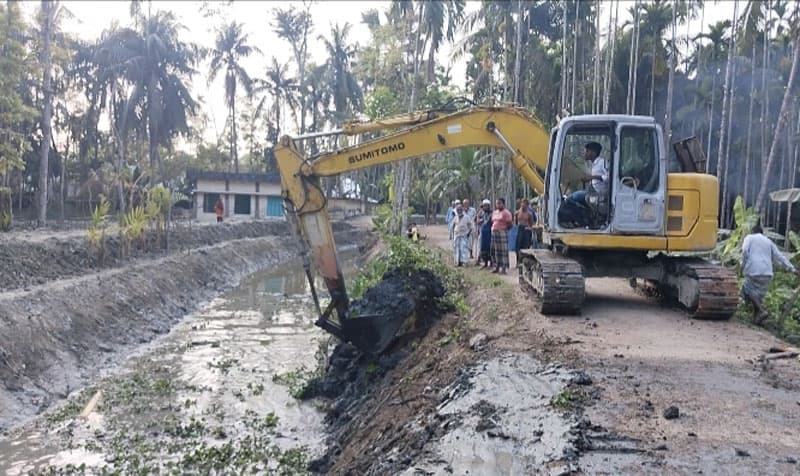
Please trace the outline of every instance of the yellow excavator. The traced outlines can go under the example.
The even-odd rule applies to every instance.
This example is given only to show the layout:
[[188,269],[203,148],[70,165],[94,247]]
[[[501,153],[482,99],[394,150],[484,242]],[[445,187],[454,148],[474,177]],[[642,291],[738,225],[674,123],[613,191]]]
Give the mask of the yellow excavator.
[[[381,316],[350,316],[348,296],[337,255],[324,193],[319,178],[470,146],[486,146],[506,150],[516,171],[540,196],[541,248],[520,251],[520,284],[533,293],[544,314],[578,314],[585,299],[584,281],[588,277],[619,277],[677,299],[694,318],[729,319],[738,304],[736,275],[728,269],[699,258],[683,256],[681,252],[701,252],[715,248],[718,218],[718,178],[698,171],[701,158],[692,154],[692,142],[675,145],[677,160],[669,160],[661,128],[652,117],[621,115],[584,115],[565,117],[550,131],[523,109],[510,106],[478,106],[471,104],[461,108],[447,108],[411,113],[382,120],[346,123],[341,130],[280,139],[275,154],[280,171],[286,215],[303,248],[303,263],[320,316],[316,325],[368,352],[382,352],[401,326],[384,321]],[[303,157],[295,142],[326,134],[356,135],[385,130],[386,135],[312,157]],[[585,183],[584,146],[590,142],[600,143],[608,174],[607,191],[599,193]],[[587,187],[580,212],[584,219],[577,223],[565,210],[570,206],[570,193]],[[332,301],[322,312],[314,285],[314,269],[320,273]]]

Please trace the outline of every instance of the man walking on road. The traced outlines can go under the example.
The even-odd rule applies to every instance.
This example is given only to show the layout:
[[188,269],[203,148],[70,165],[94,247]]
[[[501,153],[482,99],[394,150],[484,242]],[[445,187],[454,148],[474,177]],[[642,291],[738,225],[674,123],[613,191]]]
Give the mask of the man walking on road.
[[745,237],[743,244],[743,271],[745,278],[741,291],[742,297],[753,305],[755,313],[754,317],[756,324],[760,324],[768,317],[768,313],[763,306],[763,300],[769,288],[770,283],[773,277],[773,261],[790,272],[798,272],[795,268],[770,239],[763,235],[763,231],[760,225],[756,225],[753,229],[751,234]]
[[449,234],[449,239],[453,241],[454,235],[454,224],[456,216],[456,207],[460,205],[459,200],[454,200],[449,208],[448,207],[446,218],[446,222],[448,226]]
[[505,274],[510,265],[509,260],[508,231],[511,227],[513,223],[513,218],[511,214],[505,207],[505,200],[499,197],[496,201],[496,208],[492,215],[492,223],[491,227],[492,231],[491,245],[492,253],[492,260],[495,268],[491,273],[501,273]]
[[469,247],[471,234],[474,234],[475,225],[473,220],[466,214],[460,205],[456,209],[456,218],[455,218],[453,247],[454,253],[454,261],[458,267],[468,264],[470,252]]

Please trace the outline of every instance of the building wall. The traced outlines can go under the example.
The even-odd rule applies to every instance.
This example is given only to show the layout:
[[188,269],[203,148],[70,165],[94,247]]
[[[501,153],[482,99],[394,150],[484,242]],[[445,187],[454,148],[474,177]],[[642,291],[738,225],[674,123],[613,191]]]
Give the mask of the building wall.
[[[204,222],[213,222],[217,220],[214,211],[205,212],[203,207],[205,194],[210,193],[217,193],[222,196],[225,209],[225,221],[231,220],[236,221],[267,218],[267,213],[270,200],[274,202],[282,197],[280,184],[274,183],[259,183],[257,188],[255,182],[244,182],[226,181],[198,179],[194,194],[195,218]],[[250,202],[250,214],[235,214],[235,195],[248,195]]]

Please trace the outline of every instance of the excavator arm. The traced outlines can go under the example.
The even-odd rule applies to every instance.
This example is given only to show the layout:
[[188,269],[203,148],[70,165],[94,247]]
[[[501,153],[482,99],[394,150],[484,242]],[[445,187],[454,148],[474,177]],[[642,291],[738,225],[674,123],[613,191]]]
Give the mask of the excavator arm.
[[[321,154],[311,159],[304,158],[291,137],[283,136],[275,151],[282,182],[283,196],[290,225],[301,245],[304,266],[320,316],[316,324],[341,339],[352,343],[364,351],[376,353],[383,351],[400,325],[381,322],[381,316],[348,316],[349,301],[337,255],[325,196],[320,184],[320,178],[468,146],[488,146],[508,150],[512,164],[528,184],[541,195],[544,191],[544,174],[547,164],[549,135],[543,126],[523,110],[511,107],[473,107],[452,113],[432,111],[413,113],[379,121],[347,123],[340,133],[351,135],[374,131],[401,128],[396,132],[349,147]],[[320,273],[332,301],[323,312],[320,307],[314,284],[314,269]]]

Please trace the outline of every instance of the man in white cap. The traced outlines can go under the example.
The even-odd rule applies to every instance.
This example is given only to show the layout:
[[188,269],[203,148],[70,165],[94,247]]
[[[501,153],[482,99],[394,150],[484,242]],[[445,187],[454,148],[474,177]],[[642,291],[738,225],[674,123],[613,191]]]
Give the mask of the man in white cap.
[[446,221],[448,226],[449,234],[449,238],[452,242],[454,235],[454,227],[455,223],[456,209],[460,204],[460,200],[454,200],[451,205],[448,209],[446,217]]

